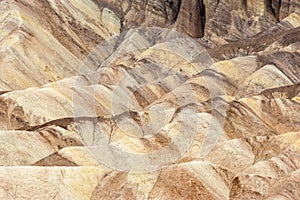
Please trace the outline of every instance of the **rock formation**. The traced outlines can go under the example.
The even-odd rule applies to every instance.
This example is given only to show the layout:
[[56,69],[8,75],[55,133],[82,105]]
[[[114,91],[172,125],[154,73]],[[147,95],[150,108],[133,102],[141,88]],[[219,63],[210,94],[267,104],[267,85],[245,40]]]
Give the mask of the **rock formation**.
[[0,4],[0,163],[0,199],[195,199],[300,199],[300,33],[300,3],[296,0],[168,0],[164,1],[152,0],[3,0]]

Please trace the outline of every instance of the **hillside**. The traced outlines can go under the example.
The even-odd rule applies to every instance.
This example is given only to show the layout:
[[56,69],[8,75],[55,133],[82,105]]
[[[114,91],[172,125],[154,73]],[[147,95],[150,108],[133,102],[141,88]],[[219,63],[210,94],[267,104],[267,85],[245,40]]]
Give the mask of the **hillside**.
[[273,199],[300,200],[300,4],[298,0],[164,0],[1,0],[0,6],[0,199],[98,199],[189,199],[231,199]]

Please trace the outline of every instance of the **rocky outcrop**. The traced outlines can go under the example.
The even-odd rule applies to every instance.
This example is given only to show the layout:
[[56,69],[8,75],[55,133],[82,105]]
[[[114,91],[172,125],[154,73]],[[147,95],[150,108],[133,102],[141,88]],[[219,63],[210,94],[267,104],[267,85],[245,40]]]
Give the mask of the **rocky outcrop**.
[[164,27],[168,26],[172,24],[176,21],[180,7],[180,0],[170,0],[166,1],[150,0],[148,1],[144,0],[138,1],[124,0],[126,1],[116,0],[112,1],[108,0],[93,0],[99,6],[100,10],[108,9],[115,13],[117,17],[121,20],[121,26],[122,30],[127,30],[131,28],[136,28],[140,26],[157,26]]
[[[268,30],[272,27],[278,22],[280,22],[293,13],[299,13],[299,3],[295,1],[267,0],[252,1],[244,0],[234,2],[225,0],[215,1],[210,1],[206,1],[207,6],[207,16],[208,18],[205,32],[207,36],[214,38],[214,41],[219,43],[225,40],[229,41],[252,37],[264,31]],[[222,38],[218,38],[219,35]]]
[[182,0],[180,9],[177,20],[177,30],[178,30],[187,34],[195,38],[199,38],[204,36],[205,16],[205,5],[204,5],[202,0],[191,0],[193,1]]

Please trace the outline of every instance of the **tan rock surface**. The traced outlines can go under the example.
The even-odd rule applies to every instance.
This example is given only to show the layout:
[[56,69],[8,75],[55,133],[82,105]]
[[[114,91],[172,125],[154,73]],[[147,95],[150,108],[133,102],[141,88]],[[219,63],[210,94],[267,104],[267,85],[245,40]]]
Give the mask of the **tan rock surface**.
[[241,1],[215,0],[138,0],[2,0],[0,7],[0,199],[168,199],[279,199],[300,200],[300,68],[300,3],[296,0],[245,0]]

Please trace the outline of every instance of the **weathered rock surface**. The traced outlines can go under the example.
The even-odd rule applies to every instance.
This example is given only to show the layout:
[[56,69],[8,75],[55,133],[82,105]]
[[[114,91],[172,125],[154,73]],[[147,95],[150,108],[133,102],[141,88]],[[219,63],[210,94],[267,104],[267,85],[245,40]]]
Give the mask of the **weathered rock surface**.
[[213,199],[300,199],[300,37],[300,5],[298,0],[170,0],[166,1],[152,0],[29,0],[2,0],[0,6],[0,199]]

